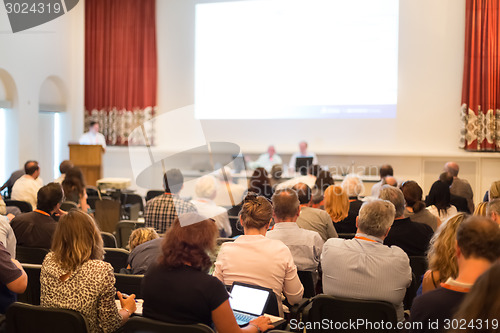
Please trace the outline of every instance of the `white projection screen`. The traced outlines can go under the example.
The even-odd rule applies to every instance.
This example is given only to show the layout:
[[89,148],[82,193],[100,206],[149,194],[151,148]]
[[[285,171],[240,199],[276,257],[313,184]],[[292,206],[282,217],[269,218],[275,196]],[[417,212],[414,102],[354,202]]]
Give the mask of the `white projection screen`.
[[291,119],[395,118],[398,92],[398,46],[399,0],[248,0],[231,2],[199,3],[195,8],[195,114],[198,119]]

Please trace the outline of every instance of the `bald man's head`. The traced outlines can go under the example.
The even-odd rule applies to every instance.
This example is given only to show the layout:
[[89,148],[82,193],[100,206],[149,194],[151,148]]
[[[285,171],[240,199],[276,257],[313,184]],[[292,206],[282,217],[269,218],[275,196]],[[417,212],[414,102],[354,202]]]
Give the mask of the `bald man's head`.
[[449,173],[454,177],[457,177],[459,172],[459,165],[455,162],[447,162],[444,167],[444,170]]

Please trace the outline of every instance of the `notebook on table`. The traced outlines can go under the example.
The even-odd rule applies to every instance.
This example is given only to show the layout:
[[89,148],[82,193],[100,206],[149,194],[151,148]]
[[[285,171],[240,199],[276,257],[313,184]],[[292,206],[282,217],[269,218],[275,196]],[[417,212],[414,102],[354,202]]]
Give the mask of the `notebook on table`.
[[229,301],[235,317],[239,326],[243,326],[247,324],[252,320],[264,314],[264,311],[269,301],[271,290],[257,286],[237,282],[233,282],[230,295]]

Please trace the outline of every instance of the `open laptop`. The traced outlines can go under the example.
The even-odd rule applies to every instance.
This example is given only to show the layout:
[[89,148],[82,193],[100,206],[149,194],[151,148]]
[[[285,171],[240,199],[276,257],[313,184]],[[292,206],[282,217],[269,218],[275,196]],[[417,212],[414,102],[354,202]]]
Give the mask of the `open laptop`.
[[235,317],[239,326],[243,326],[247,324],[252,320],[264,314],[264,311],[267,305],[271,295],[269,294],[273,292],[266,288],[261,287],[238,282],[233,282],[229,301]]

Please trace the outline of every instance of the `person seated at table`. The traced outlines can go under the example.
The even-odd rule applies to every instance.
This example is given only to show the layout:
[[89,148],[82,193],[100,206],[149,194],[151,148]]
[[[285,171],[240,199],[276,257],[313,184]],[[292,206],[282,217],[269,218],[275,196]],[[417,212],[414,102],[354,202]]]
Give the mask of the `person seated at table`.
[[[103,261],[104,251],[102,237],[93,219],[87,214],[79,210],[73,210],[60,218],[52,242],[51,252],[46,256],[42,266],[40,278],[41,290],[40,304],[45,307],[63,308],[78,311],[88,320],[89,332],[93,333],[108,332],[113,332],[129,319],[130,315],[136,310],[135,295],[131,295],[125,299],[120,292],[117,293],[114,286],[115,280],[113,267],[108,263]],[[116,293],[120,299],[121,309],[118,309],[115,300]]]
[[244,230],[244,235],[239,236],[234,242],[227,242],[222,245],[218,254],[213,275],[226,285],[230,285],[236,281],[272,289],[278,298],[280,304],[282,291],[284,293],[289,303],[293,305],[299,302],[302,298],[304,289],[297,274],[297,269],[290,250],[283,242],[265,237],[273,214],[272,204],[264,197],[251,192],[245,197],[239,217]]
[[202,323],[210,326],[214,325],[218,333],[241,332],[263,332],[273,327],[270,323],[269,318],[262,316],[253,320],[245,327],[239,328],[228,301],[229,296],[224,285],[216,278],[209,275],[208,271],[212,264],[210,256],[215,251],[218,232],[217,227],[213,221],[205,218],[196,213],[186,213],[176,219],[165,235],[162,243],[160,258],[147,270],[142,284],[143,288],[143,316],[149,318],[171,323],[184,324]]

